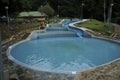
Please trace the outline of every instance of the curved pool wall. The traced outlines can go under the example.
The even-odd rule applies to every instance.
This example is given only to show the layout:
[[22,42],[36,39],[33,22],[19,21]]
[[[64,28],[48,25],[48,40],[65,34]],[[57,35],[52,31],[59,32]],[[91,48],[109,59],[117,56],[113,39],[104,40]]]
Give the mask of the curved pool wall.
[[[117,73],[115,72],[120,73],[120,60],[118,59],[116,60],[115,60],[112,62],[110,62],[106,64],[102,65],[98,67],[93,68],[88,70],[78,72],[80,71],[76,72],[78,73],[74,72],[76,73],[73,72],[72,74],[66,73],[59,74],[59,72],[54,73],[52,72],[44,72],[44,70],[42,71],[31,70],[32,68],[30,70],[31,73],[33,73],[34,79],[38,79],[39,77],[39,80],[44,80],[42,79],[49,80],[55,80],[53,79],[58,80],[89,80],[95,78],[93,79],[97,79],[102,76],[103,79],[104,77],[104,80],[108,79],[119,80],[117,76],[119,76],[119,74],[114,74]],[[14,47],[19,44],[15,44],[14,46],[9,47],[8,52],[7,50],[8,57],[16,63],[18,64],[18,62],[16,61],[14,61],[13,56],[12,58],[9,51],[13,48],[11,47]],[[36,33],[36,31],[32,34],[31,32],[32,36],[30,36],[26,39],[29,40],[36,39],[34,33]],[[38,33],[44,33],[46,30],[42,31],[38,31]],[[22,66],[26,67],[27,67],[27,65],[25,66],[25,65],[21,63]],[[111,41],[114,42],[116,43],[116,41]],[[71,25],[68,26],[71,27]],[[19,45],[21,43],[20,41]],[[106,40],[108,39],[103,39]],[[76,29],[75,31],[77,31]],[[34,39],[33,37],[34,35]],[[22,42],[24,42],[23,40]],[[101,80],[103,80],[102,78]],[[86,77],[87,76],[89,77]]]
[[85,37],[88,38],[92,37],[91,34],[90,34],[79,27],[78,27],[73,24],[81,23],[89,20],[87,19],[82,19],[84,20],[80,20],[73,23],[68,24],[68,27],[73,30],[75,30],[76,34],[79,36]]
[[75,26],[74,24],[77,23],[84,22],[88,20],[89,19],[82,19],[84,20],[77,19],[69,20],[71,19],[66,19],[61,22],[63,24],[61,25],[67,28],[67,29],[71,31],[75,31],[77,35],[77,36],[81,37],[85,37],[90,38],[91,36],[92,35],[88,33],[80,28]]
[[60,22],[62,25],[63,26],[69,30],[72,30],[69,28],[69,24],[72,23],[77,22],[82,20],[75,18],[77,19],[64,19]]

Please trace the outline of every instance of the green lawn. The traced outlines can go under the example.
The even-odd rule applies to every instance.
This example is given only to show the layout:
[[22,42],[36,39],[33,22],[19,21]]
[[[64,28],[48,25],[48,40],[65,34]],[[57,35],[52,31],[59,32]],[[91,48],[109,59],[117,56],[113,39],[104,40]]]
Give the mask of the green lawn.
[[106,34],[111,34],[113,31],[113,27],[110,25],[108,25],[100,21],[92,19],[90,19],[90,20],[82,23],[74,24],[77,26],[83,27],[94,30],[95,31]]

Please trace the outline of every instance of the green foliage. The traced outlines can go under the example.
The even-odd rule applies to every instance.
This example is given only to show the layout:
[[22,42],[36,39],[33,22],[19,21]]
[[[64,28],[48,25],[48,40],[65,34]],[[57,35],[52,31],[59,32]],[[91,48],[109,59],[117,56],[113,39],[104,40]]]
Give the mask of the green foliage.
[[23,9],[27,11],[30,11],[31,5],[29,0],[20,0],[20,4],[21,4]]
[[2,15],[6,15],[5,6],[8,6],[9,16],[13,16],[13,15],[22,11],[29,11],[31,9],[31,5],[30,0],[1,0],[3,1],[0,0],[0,14],[1,12],[0,17]]
[[46,21],[48,21],[48,23],[57,23],[61,21],[63,19],[57,18],[50,18]]
[[[104,0],[0,0],[0,16],[6,15],[5,6],[9,6],[9,14],[10,16],[20,12],[23,11],[35,11],[40,7],[38,6],[45,5],[46,3],[45,10],[42,10],[51,16],[59,14],[58,13],[58,5],[60,6],[59,9],[60,18],[61,17],[80,17],[81,15],[82,9],[81,11],[82,5],[82,1],[85,4],[83,8],[83,18],[90,18],[97,19],[103,21],[104,19]],[[113,3],[114,3],[113,8],[112,15],[111,17],[113,22],[114,19],[114,22],[120,22],[120,20],[116,18],[120,17],[119,15],[120,13],[120,1],[118,0],[106,0],[106,9],[105,7],[106,18],[107,20],[108,13],[109,7],[110,9],[110,4]],[[49,13],[50,12],[52,13]]]
[[54,10],[49,4],[45,4],[47,5],[41,6],[39,7],[38,10],[39,11],[44,13],[51,17],[52,16],[54,15]]
[[30,3],[32,7],[31,10],[36,11],[39,7],[40,6],[45,4],[46,0],[30,0]]

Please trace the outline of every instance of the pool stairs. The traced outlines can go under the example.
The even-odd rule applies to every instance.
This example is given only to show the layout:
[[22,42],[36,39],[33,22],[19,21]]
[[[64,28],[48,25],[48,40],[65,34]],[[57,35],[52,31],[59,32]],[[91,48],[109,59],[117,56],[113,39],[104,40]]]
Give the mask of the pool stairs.
[[[91,35],[79,28],[75,27],[77,26],[72,25],[77,21],[77,22],[81,20],[76,19],[78,20],[74,20],[73,21],[66,19],[68,20],[62,20],[64,21],[56,24],[49,24],[45,27],[47,28],[42,30],[37,30],[33,31],[27,39],[38,39],[45,38],[60,37],[78,37],[82,38],[83,37],[90,38],[91,36]],[[72,24],[70,24],[71,22]]]

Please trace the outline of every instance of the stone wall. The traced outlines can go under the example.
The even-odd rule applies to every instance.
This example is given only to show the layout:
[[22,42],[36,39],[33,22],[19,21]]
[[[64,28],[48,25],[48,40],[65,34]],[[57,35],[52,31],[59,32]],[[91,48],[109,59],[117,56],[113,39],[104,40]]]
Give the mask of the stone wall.
[[120,35],[120,26],[116,26],[115,28],[114,26],[114,32]]
[[116,60],[107,64],[101,66],[91,69],[81,72],[78,72],[76,75],[76,80],[120,80],[120,59],[119,59],[117,60]]
[[32,73],[33,77],[34,80],[76,80],[76,78],[75,74],[67,74],[55,73],[49,72],[35,71],[29,71]]

